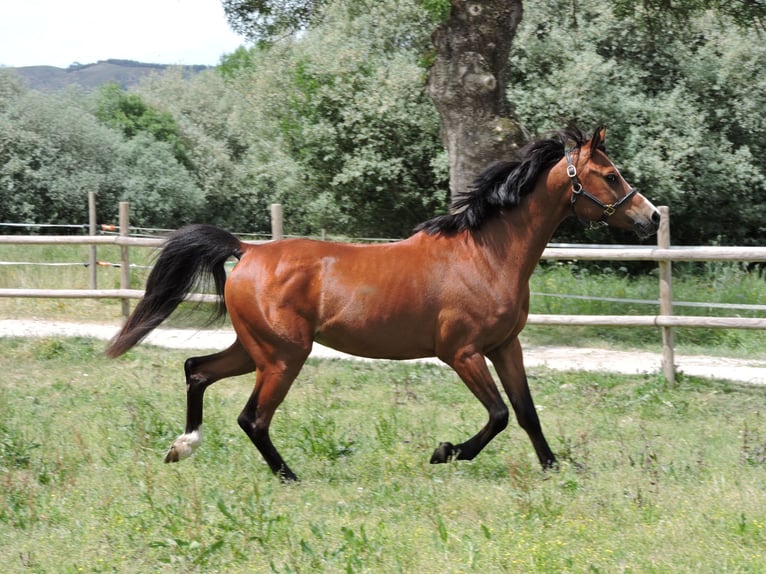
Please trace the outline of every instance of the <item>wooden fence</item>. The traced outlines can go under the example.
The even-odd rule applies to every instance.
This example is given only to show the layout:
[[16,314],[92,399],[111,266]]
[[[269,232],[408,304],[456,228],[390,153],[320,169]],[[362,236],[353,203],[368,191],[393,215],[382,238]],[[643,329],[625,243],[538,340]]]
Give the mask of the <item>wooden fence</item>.
[[[541,259],[554,260],[632,261],[654,261],[660,265],[659,296],[660,315],[577,315],[529,314],[527,324],[544,325],[577,326],[651,327],[663,329],[663,373],[670,382],[675,378],[673,327],[729,328],[738,329],[766,329],[766,318],[717,317],[703,316],[673,316],[671,262],[738,261],[766,263],[766,247],[670,247],[669,212],[667,207],[660,207],[662,218],[657,247],[600,246],[596,247],[548,247],[544,251]],[[160,247],[163,239],[130,237],[128,233],[128,205],[120,204],[120,231],[118,236],[0,236],[0,244],[44,245],[49,244],[112,245],[121,247],[121,288],[114,289],[0,289],[0,297],[67,298],[117,298],[122,300],[123,314],[127,317],[130,299],[141,299],[143,290],[130,289],[130,265],[129,248],[134,247]],[[203,294],[191,294],[189,300],[207,302],[215,301],[215,296]],[[281,221],[281,214],[278,209],[271,209],[275,219]],[[274,237],[281,237],[281,228],[275,225]]]

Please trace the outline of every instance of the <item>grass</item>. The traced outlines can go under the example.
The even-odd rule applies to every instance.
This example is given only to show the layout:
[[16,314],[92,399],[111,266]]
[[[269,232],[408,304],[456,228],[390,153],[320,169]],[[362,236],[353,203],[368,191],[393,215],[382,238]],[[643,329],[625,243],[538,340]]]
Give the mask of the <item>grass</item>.
[[763,418],[766,389],[686,377],[670,388],[659,375],[632,376],[531,371],[530,382],[549,441],[562,460],[559,472],[542,473],[526,435],[513,423],[473,461],[431,466],[427,461],[438,441],[461,441],[482,426],[487,415],[452,372],[436,365],[383,362],[310,361],[274,419],[272,439],[303,482],[285,486],[275,479],[235,422],[253,384],[250,376],[219,382],[207,392],[203,445],[192,458],[175,466],[161,463],[164,451],[182,429],[184,402],[182,366],[186,353],[141,346],[115,362],[101,358],[103,344],[89,339],[0,339],[3,376],[0,389],[0,560],[4,572],[67,573],[90,572],[389,572],[766,572],[766,432]]
[[[64,245],[25,246],[11,245],[0,245],[0,261],[11,261],[49,263],[70,263],[72,266],[37,266],[31,265],[17,266],[5,265],[0,268],[0,288],[48,288],[89,289],[89,271],[86,265],[89,255],[88,246]],[[55,320],[80,320],[87,319],[96,322],[117,322],[121,315],[121,301],[114,299],[52,299],[0,298],[0,317],[19,319],[34,317]],[[116,289],[120,287],[120,267],[98,267],[98,287],[104,289]],[[113,246],[98,246],[97,260],[113,263],[120,263],[120,248]],[[131,263],[145,265],[149,263],[150,251],[146,249],[132,249],[131,254]],[[133,269],[131,273],[131,288],[143,288],[147,274],[145,269]]]
[[[530,287],[533,293],[530,313],[609,315],[646,315],[659,313],[659,304],[651,305],[632,302],[619,302],[604,300],[612,298],[658,301],[658,279],[654,270],[631,276],[622,268],[601,267],[597,268],[559,262],[542,264],[533,275]],[[673,268],[673,299],[677,302],[710,303],[711,307],[688,307],[676,305],[673,311],[675,315],[766,317],[766,310],[734,309],[716,309],[715,303],[766,306],[766,274],[761,266],[749,267],[738,264],[676,264]],[[644,328],[528,326],[524,332],[525,339],[535,344],[602,346],[606,343],[622,348],[660,349],[662,344],[660,329]],[[727,329],[675,328],[674,333],[677,352],[749,357],[766,357],[763,331]],[[588,299],[562,298],[559,293]]]

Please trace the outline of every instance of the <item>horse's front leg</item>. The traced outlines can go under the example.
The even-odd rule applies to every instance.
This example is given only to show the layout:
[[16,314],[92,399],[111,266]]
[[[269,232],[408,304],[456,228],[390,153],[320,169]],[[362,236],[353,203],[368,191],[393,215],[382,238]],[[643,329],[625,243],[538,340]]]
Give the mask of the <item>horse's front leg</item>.
[[509,412],[487,367],[486,361],[483,355],[475,353],[464,354],[447,363],[456,371],[463,381],[488,411],[489,419],[486,425],[474,436],[465,442],[457,445],[447,442],[441,443],[430,459],[431,464],[448,462],[454,458],[466,460],[471,460],[500,432],[507,426]]
[[185,432],[176,439],[169,449],[165,457],[165,462],[177,462],[191,455],[201,442],[201,427],[203,416],[203,398],[205,390],[213,383],[223,378],[245,374],[256,369],[252,360],[237,340],[230,348],[222,352],[202,357],[193,357],[186,360],[185,367],[187,394],[187,408]]
[[523,357],[519,339],[515,338],[508,344],[494,351],[488,355],[496,370],[503,386],[510,400],[519,424],[527,433],[534,447],[540,463],[544,469],[551,468],[556,465],[556,458],[549,446],[543,434],[541,426],[529,388],[523,362]]

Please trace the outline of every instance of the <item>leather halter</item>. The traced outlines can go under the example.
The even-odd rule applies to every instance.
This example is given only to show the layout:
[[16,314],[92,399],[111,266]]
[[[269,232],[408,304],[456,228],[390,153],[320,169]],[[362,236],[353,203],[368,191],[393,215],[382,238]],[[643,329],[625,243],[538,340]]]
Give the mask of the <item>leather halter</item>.
[[565,155],[567,163],[567,173],[572,184],[572,195],[570,199],[570,204],[573,211],[576,202],[579,197],[585,197],[602,209],[601,217],[596,221],[589,222],[592,224],[601,224],[606,225],[609,217],[614,214],[619,207],[637,193],[636,189],[631,187],[628,193],[616,203],[606,204],[588,192],[584,190],[577,176],[577,170],[572,160],[571,153],[575,147],[567,145],[565,148]]

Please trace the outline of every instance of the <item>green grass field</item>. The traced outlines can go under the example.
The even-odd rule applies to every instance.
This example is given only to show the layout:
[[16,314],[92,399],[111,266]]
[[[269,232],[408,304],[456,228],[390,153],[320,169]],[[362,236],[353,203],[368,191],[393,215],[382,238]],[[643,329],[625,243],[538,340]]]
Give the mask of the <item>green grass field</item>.
[[541,472],[528,439],[514,422],[473,461],[429,466],[431,450],[442,440],[460,441],[477,431],[487,415],[452,372],[436,365],[388,362],[310,361],[273,421],[273,440],[302,482],[284,486],[274,478],[235,421],[253,385],[250,376],[219,382],[207,392],[203,445],[192,458],[172,466],[162,463],[163,452],[183,429],[184,393],[182,363],[187,353],[140,347],[115,361],[102,358],[103,343],[85,339],[0,339],[0,483],[0,565],[8,573],[410,572],[415,573],[472,572],[661,572],[758,573],[766,571],[766,389],[684,377],[671,388],[657,375],[636,376],[532,371],[529,378],[546,434],[562,461],[559,472]]

